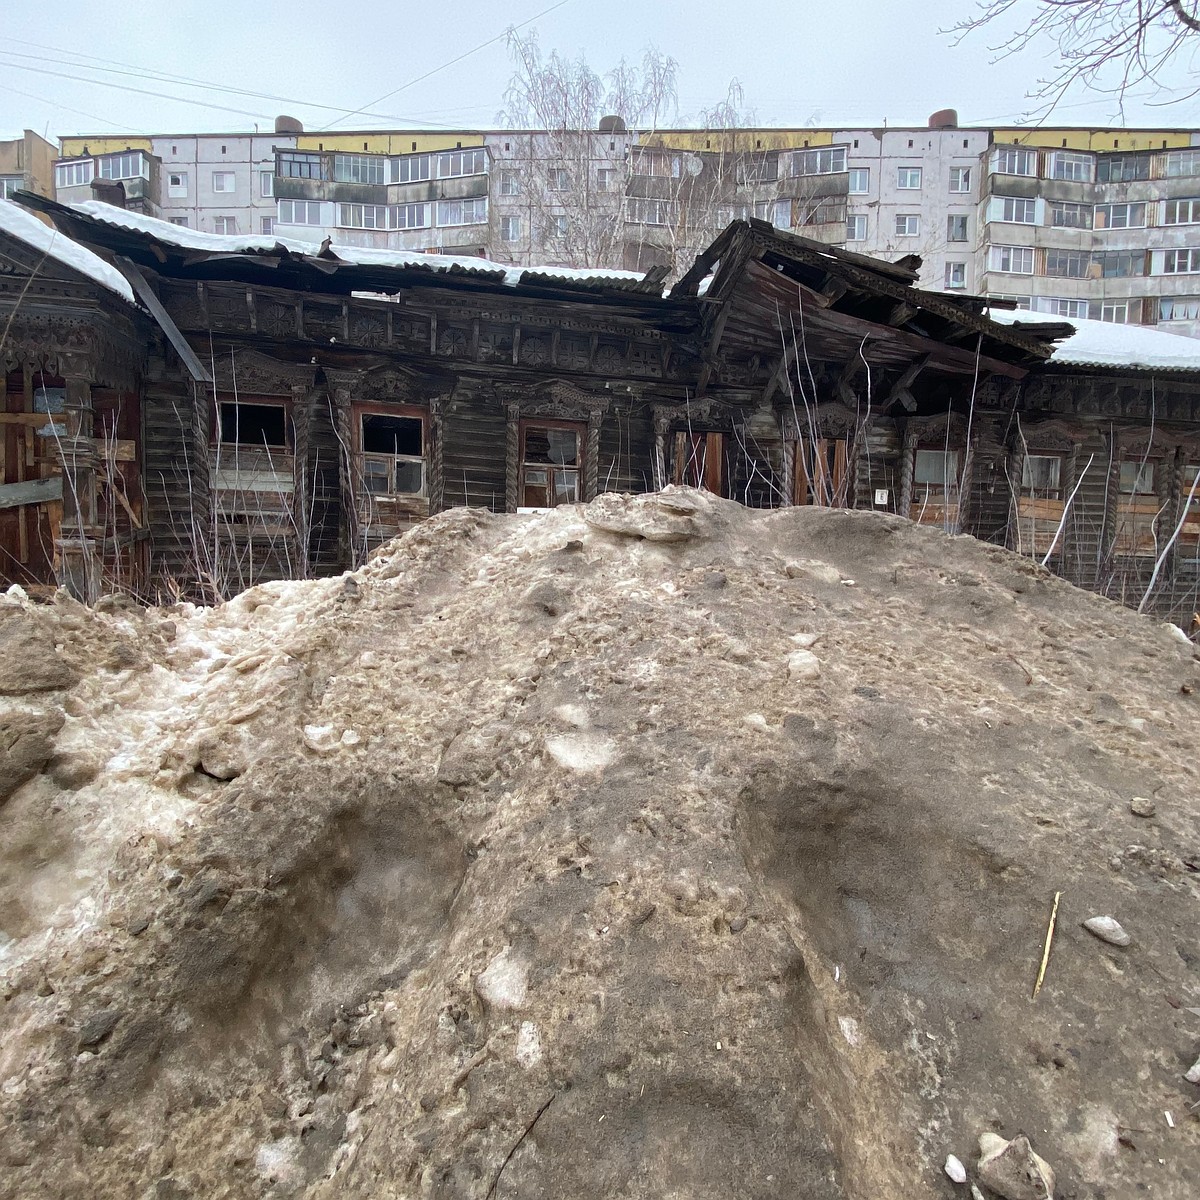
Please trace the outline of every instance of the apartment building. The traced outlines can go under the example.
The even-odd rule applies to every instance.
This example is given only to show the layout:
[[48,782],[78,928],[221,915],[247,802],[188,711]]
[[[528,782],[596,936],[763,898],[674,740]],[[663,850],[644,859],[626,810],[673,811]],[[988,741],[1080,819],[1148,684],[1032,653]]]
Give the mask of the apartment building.
[[64,139],[55,172],[56,196],[67,201],[98,196],[205,232],[269,234],[362,247],[484,256],[511,264],[679,270],[735,218],[755,217],[808,237],[890,260],[919,255],[922,287],[1005,297],[1020,307],[1060,315],[1149,324],[1200,337],[1200,131],[960,128],[954,110],[941,110],[921,128],[851,129],[628,130],[619,117],[605,117],[596,130],[306,132],[298,122],[281,116],[273,133]]
[[1013,300],[1018,307],[1063,316],[1159,326],[1168,331],[1200,336],[1200,134],[1182,131],[997,130],[986,154],[978,216],[982,232],[974,256],[980,290]]
[[7,199],[16,191],[22,189],[50,197],[54,196],[53,185],[53,168],[58,152],[56,146],[27,128],[19,138],[0,140],[0,199]]

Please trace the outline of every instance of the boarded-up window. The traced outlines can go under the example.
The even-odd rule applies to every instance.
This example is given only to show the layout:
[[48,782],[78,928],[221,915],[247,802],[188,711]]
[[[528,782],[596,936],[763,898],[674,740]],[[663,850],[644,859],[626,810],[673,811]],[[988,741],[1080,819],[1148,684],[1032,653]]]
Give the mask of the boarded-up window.
[[379,495],[422,495],[425,487],[424,440],[424,423],[419,416],[366,413],[361,416],[361,433],[364,487],[369,492]]
[[675,435],[672,481],[677,484],[701,488],[722,496],[725,478],[724,462],[725,438],[723,434],[707,432],[678,431]]
[[793,497],[796,504],[829,507],[844,507],[850,505],[851,492],[848,468],[848,443],[846,439],[799,438],[795,444],[795,471]]
[[1119,463],[1118,498],[1116,518],[1116,534],[1113,547],[1115,554],[1152,556],[1157,553],[1156,532],[1156,520],[1161,507],[1157,494],[1157,478],[1161,465],[1158,459],[1136,458]]
[[[1200,558],[1200,484],[1196,483],[1197,475],[1200,470],[1200,464],[1190,463],[1184,467],[1180,505],[1187,505],[1187,513],[1180,530],[1178,542],[1178,553],[1189,558]],[[1189,494],[1192,498],[1188,504]]]
[[521,508],[548,508],[579,501],[581,456],[584,428],[582,424],[565,422],[543,423],[523,422],[521,428]]
[[1064,508],[1062,496],[1063,460],[1059,454],[1027,453],[1022,463],[1020,494],[1017,501],[1017,552],[1043,557],[1054,544],[1056,552],[1061,550],[1062,540],[1055,537],[1061,523]]
[[959,455],[957,451],[919,448],[914,452],[913,487],[910,516],[913,520],[950,529],[956,529],[958,518],[959,482]]

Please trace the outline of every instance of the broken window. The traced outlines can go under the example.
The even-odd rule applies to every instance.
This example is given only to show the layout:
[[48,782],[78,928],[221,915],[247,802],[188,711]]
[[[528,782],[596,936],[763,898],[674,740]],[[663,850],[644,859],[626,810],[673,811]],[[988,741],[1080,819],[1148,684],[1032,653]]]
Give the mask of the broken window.
[[425,487],[424,468],[424,421],[418,416],[365,413],[361,417],[361,442],[363,454],[363,478],[365,491],[377,495],[422,495]]
[[919,448],[915,451],[913,466],[913,484],[910,515],[913,520],[953,530],[957,527],[958,514],[959,456],[958,451]]
[[1057,499],[1060,495],[1062,467],[1062,458],[1057,455],[1027,454],[1023,461],[1021,488],[1022,494]]
[[521,423],[521,508],[548,508],[579,501],[582,435],[584,427],[580,424],[557,422],[553,423]]
[[220,406],[220,439],[221,444],[251,447],[285,448],[288,444],[286,407],[281,404],[248,403],[236,401],[221,401]]
[[1063,471],[1063,458],[1060,454],[1027,453],[1022,461],[1020,491],[1016,505],[1016,549],[1018,553],[1042,557],[1049,553],[1061,554],[1063,542],[1059,532],[1064,510],[1062,487]]

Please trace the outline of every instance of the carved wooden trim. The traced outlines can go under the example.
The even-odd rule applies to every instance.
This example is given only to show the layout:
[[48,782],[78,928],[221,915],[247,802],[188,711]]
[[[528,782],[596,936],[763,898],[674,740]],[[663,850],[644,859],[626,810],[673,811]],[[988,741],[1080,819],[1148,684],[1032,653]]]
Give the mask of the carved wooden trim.
[[431,514],[441,511],[444,506],[444,397],[438,396],[430,399],[429,404],[428,473],[429,510]]
[[506,444],[505,477],[506,488],[505,499],[507,512],[515,513],[519,505],[520,435],[521,405],[511,401],[506,406]]

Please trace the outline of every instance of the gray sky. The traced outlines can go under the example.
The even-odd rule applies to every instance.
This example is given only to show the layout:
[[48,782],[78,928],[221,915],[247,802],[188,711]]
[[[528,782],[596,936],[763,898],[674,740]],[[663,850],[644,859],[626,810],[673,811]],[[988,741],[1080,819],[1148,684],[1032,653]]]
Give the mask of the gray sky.
[[[28,127],[52,138],[75,133],[269,130],[280,111],[298,116],[308,128],[491,127],[513,68],[501,37],[505,28],[545,13],[557,0],[454,0],[444,3],[380,0],[368,5],[323,0],[162,0],[155,4],[116,0],[0,0],[4,19],[0,69],[0,136]],[[567,0],[533,22],[544,50],[584,56],[601,73],[653,44],[679,63],[679,124],[693,123],[699,110],[722,100],[730,79],[738,78],[759,124],[845,126],[920,124],[939,107],[956,107],[962,124],[993,124],[1016,120],[1031,109],[1025,95],[1050,65],[1045,46],[991,66],[997,30],[956,47],[938,31],[972,8],[968,0],[899,4],[890,0]],[[1200,99],[1161,107],[1127,102],[1126,124],[1155,126],[1200,125]],[[1052,124],[1118,123],[1113,100],[1080,92],[1066,97]],[[401,91],[371,108],[383,118],[337,119],[395,89]],[[1170,82],[1185,82],[1188,63],[1178,62]],[[161,75],[185,76],[212,86],[206,90]]]

